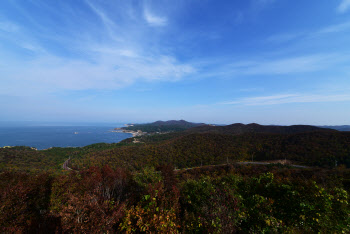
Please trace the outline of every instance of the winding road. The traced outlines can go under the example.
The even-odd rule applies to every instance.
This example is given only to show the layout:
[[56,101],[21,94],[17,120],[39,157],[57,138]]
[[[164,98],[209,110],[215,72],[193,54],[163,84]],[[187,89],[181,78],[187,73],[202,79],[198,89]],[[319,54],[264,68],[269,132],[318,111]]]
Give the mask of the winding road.
[[[246,165],[250,164],[257,165],[266,165],[273,164],[275,163],[263,162],[235,162],[235,164]],[[220,166],[229,165],[227,164],[221,164],[217,165],[206,165],[197,167],[189,168],[175,169],[175,171],[191,170],[197,168],[212,166]],[[74,170],[69,167],[68,166],[70,159],[70,158],[64,162],[62,166],[64,170]],[[291,164],[287,165],[292,167],[299,168],[309,168],[311,167],[298,165]]]
[[[223,166],[231,164],[248,165],[248,164],[259,165],[264,165],[275,164],[277,163],[261,162],[236,162],[232,163],[225,164],[211,165],[205,165],[197,167],[190,168],[176,169],[174,170],[177,171],[183,171],[190,170],[203,167],[214,167]],[[311,168],[307,166],[296,165],[292,164],[288,164],[288,166],[298,168],[302,168],[306,169],[307,168]]]
[[70,159],[71,158],[68,159],[64,162],[62,166],[64,170],[73,170],[69,167],[68,166]]
[[[235,162],[238,164],[245,165],[250,164],[265,165],[273,164],[275,163],[261,162]],[[289,166],[299,168],[309,168],[308,166],[304,166],[291,164],[286,164]]]

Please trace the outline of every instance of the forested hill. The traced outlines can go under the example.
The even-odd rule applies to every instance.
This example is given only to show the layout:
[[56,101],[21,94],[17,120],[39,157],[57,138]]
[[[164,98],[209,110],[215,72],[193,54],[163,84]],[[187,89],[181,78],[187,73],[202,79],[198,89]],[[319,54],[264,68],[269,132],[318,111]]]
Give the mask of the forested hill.
[[[318,127],[309,125],[294,125],[290,126],[268,125],[261,125],[254,123],[245,125],[241,123],[237,123],[225,126],[204,124],[197,124],[187,125],[187,128],[182,127],[182,128],[173,125],[169,125],[170,127],[162,125],[158,125],[164,127],[153,127],[153,125],[157,126],[157,124],[165,123],[169,123],[173,121],[161,122],[163,121],[158,121],[152,124],[138,125],[133,126],[133,129],[131,127],[123,129],[134,130],[140,130],[150,133],[160,132],[163,133],[168,133],[166,134],[153,134],[141,136],[138,140],[144,143],[152,143],[176,138],[182,136],[193,134],[201,134],[205,133],[218,134],[230,135],[253,134],[283,134],[281,135],[290,134],[305,133],[312,132],[339,133],[339,131],[334,129],[330,129],[322,127]],[[124,142],[132,142],[134,138],[130,138],[123,141]],[[166,131],[165,129],[172,129]]]
[[171,120],[167,121],[157,121],[149,124],[149,125],[156,126],[172,126],[174,125],[183,127],[190,128],[198,126],[205,125],[204,123],[194,123],[183,120]]
[[159,132],[171,132],[182,131],[191,128],[206,125],[203,123],[196,123],[188,122],[184,120],[170,120],[168,121],[157,121],[152,123],[142,124],[135,124],[127,126],[122,128],[124,130],[135,131],[140,130],[144,132],[150,133]]
[[[194,130],[205,130],[192,133],[193,129],[162,134],[149,134],[138,137],[138,142],[122,142],[114,144],[101,143],[79,148],[53,148],[46,150],[37,150],[27,147],[0,148],[0,233],[146,233],[288,233],[350,233],[350,170],[350,132],[343,132],[308,126],[292,126],[288,127],[234,124],[223,127],[198,126]],[[275,164],[283,161],[292,164],[308,166],[303,168],[297,168]],[[70,171],[60,171],[65,160],[69,165]],[[274,164],[262,165],[258,161],[266,161]],[[149,138],[149,143],[143,140]]]
[[337,130],[331,129],[323,128],[307,125],[296,125],[288,126],[266,125],[261,125],[253,123],[245,125],[246,124],[237,123],[225,126],[217,126],[205,125],[192,128],[187,130],[188,133],[210,133],[229,134],[238,135],[236,134],[251,133],[267,133],[286,134],[290,134],[306,132],[322,131],[325,132],[333,132]]
[[338,125],[334,126],[330,125],[331,126],[318,126],[323,128],[334,129],[340,131],[350,131],[350,125]]
[[347,165],[345,167],[350,167],[350,132],[324,131],[311,132],[288,134],[252,133],[237,134],[235,135],[229,134],[199,133],[183,135],[149,144],[136,144],[128,146],[96,152],[90,152],[78,158],[72,160],[72,166],[76,168],[88,167],[95,165],[102,166],[106,164],[113,166],[122,166],[131,170],[137,170],[149,166],[155,166],[170,163],[180,168],[194,167],[202,165],[214,165],[236,161],[256,160],[257,161],[286,159],[309,166],[334,167],[335,163]]

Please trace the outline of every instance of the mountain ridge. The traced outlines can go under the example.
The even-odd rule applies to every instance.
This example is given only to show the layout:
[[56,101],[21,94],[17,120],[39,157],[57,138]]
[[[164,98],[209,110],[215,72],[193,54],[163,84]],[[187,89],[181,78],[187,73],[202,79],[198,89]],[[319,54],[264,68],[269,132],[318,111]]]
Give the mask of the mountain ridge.
[[158,121],[150,123],[142,124],[130,124],[125,127],[121,128],[120,129],[128,131],[140,131],[148,133],[156,133],[173,132],[177,132],[185,130],[190,128],[197,127],[202,125],[206,125],[203,123],[194,123],[183,120],[174,120],[164,121],[158,120]]
[[270,133],[289,134],[305,132],[316,131],[338,131],[333,129],[324,128],[308,125],[293,125],[289,126],[269,125],[261,125],[256,123],[246,124],[238,123],[224,126],[212,126],[208,125],[195,127],[188,130],[188,132],[199,133],[210,133],[231,134],[256,133]]

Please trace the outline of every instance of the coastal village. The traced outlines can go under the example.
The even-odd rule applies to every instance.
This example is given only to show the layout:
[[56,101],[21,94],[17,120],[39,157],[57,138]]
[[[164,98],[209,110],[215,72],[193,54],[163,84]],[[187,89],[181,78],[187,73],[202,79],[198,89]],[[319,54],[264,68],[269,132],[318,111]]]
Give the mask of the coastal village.
[[[135,131],[123,129],[124,128],[117,128],[113,129],[117,131],[116,132],[130,133],[134,136],[132,137],[142,136],[147,134],[147,132],[143,132],[140,130]],[[125,127],[130,127],[134,126],[134,124],[125,124]]]
[[[140,130],[135,131],[123,129],[124,128],[115,128],[114,130],[117,132],[130,133],[134,137],[142,136],[147,134],[147,132],[144,132]],[[141,142],[136,138],[134,138],[133,141],[133,143],[143,143]],[[123,126],[128,127],[134,126],[134,124],[126,124]]]
[[133,138],[133,143],[142,143],[139,138],[134,138],[136,137],[140,137],[146,135],[162,134],[166,134],[172,132],[170,131],[162,131],[160,130],[155,132],[155,131],[150,132],[146,132],[138,129],[139,130],[131,130],[125,129],[129,127],[133,127],[138,124],[136,124],[130,123],[132,124],[124,124],[124,127],[118,128],[114,128],[114,131],[117,132],[130,133],[134,139]]

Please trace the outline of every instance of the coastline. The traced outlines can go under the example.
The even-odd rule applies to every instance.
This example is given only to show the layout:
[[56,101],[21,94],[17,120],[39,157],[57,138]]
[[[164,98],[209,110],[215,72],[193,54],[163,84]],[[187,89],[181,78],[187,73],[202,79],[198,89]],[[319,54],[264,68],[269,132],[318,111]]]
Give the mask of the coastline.
[[130,130],[126,130],[121,128],[116,128],[112,131],[115,132],[119,132],[128,133],[132,134],[132,138],[133,137],[141,136],[147,134],[146,132],[142,132],[141,130],[134,131]]
[[130,138],[135,136],[135,134],[125,134],[120,131],[112,131],[116,127],[122,127],[122,125],[116,126],[110,126],[37,126],[32,126],[24,129],[20,126],[1,128],[0,126],[0,149],[19,147],[28,147],[39,151],[42,150],[49,150],[52,148],[77,148],[99,143],[109,143],[107,144],[117,143],[125,139]]

